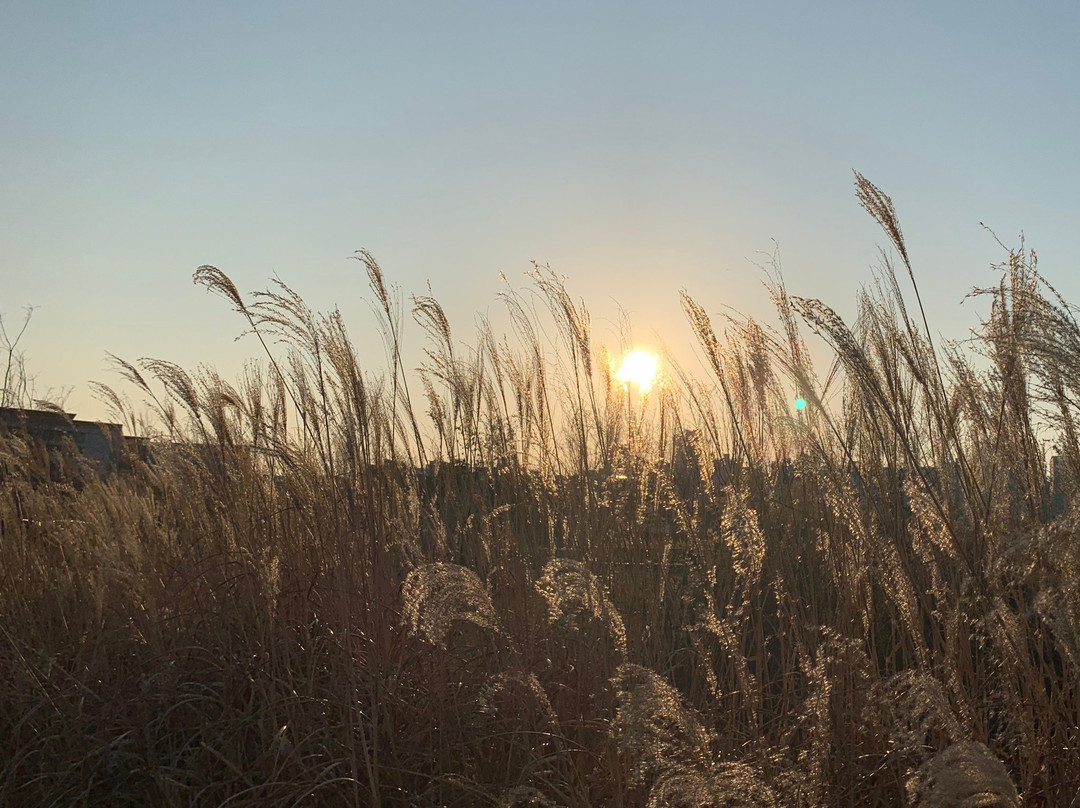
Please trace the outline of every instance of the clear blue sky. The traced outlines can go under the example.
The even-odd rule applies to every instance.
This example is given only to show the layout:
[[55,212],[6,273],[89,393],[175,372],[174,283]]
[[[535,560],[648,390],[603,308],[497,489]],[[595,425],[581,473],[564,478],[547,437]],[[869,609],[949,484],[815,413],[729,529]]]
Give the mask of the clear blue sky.
[[276,272],[319,308],[340,305],[372,367],[381,366],[381,345],[371,344],[366,284],[352,251],[368,247],[405,293],[423,293],[429,280],[462,338],[470,337],[474,313],[494,308],[500,271],[515,279],[535,259],[570,277],[569,288],[588,302],[603,340],[619,304],[630,311],[640,342],[655,332],[674,345],[686,344],[677,291],[684,286],[712,312],[729,305],[752,315],[768,314],[755,261],[777,241],[791,292],[821,298],[847,314],[886,240],[854,201],[851,169],[858,169],[894,197],[934,327],[953,337],[975,324],[975,306],[959,302],[972,286],[994,281],[989,265],[1005,257],[980,220],[1011,245],[1022,230],[1040,255],[1042,270],[1070,299],[1080,300],[1076,227],[1080,217],[1080,9],[1076,3],[485,3],[35,3],[0,3],[0,309],[12,323],[26,304],[39,306],[24,344],[40,390],[74,384],[68,408],[91,418],[105,412],[90,396],[87,379],[117,381],[106,369],[105,353],[216,365],[229,377],[256,346],[231,342],[242,326],[224,303],[190,284],[199,264],[219,265],[247,292]]

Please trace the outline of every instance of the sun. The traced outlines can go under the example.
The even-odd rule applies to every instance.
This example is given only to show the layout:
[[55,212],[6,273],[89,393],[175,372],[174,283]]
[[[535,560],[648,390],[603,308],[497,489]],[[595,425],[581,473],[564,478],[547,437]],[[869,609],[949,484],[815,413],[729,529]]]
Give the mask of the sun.
[[659,357],[654,353],[643,350],[632,350],[625,355],[621,366],[614,376],[622,384],[633,384],[638,387],[641,393],[648,393],[655,383],[658,375],[659,367]]

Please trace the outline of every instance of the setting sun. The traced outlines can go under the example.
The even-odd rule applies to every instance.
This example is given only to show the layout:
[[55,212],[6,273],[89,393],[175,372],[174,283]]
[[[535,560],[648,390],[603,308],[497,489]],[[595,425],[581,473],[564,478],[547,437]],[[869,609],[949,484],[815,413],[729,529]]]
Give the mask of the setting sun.
[[641,393],[647,393],[655,383],[658,374],[659,364],[659,357],[653,353],[641,350],[634,350],[626,354],[621,366],[614,376],[618,381],[624,384],[633,384],[637,386]]

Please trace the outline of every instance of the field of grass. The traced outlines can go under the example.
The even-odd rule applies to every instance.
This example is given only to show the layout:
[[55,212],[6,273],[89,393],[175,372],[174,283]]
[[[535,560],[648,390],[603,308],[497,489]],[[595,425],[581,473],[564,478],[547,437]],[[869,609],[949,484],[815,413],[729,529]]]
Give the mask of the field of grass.
[[[775,329],[750,321],[710,321],[711,301],[682,298],[711,375],[698,379],[668,363],[668,378],[645,397],[612,379],[612,360],[593,344],[588,313],[550,272],[538,268],[527,291],[505,295],[511,333],[481,327],[470,345],[458,338],[434,298],[411,298],[411,323],[372,256],[362,252],[390,357],[381,374],[360,367],[339,314],[315,314],[284,284],[245,299],[219,269],[200,267],[194,279],[225,299],[266,350],[236,383],[161,361],[118,362],[128,392],[154,410],[143,424],[123,394],[101,388],[128,431],[156,429],[148,461],[102,480],[77,457],[51,458],[15,434],[0,440],[0,804],[38,806],[806,806],[1080,806],[1080,537],[1075,490],[1080,474],[1080,330],[1071,307],[1037,274],[1033,252],[1010,252],[977,338],[961,347],[939,344],[925,320],[891,201],[860,176],[857,198],[884,229],[898,259],[860,299],[857,322],[846,324],[822,301],[790,297],[774,275]],[[419,377],[401,362],[402,329],[419,329],[429,349]],[[803,333],[824,338],[836,360],[827,373],[812,367]],[[1042,443],[1049,436],[1059,459],[1052,474]]]

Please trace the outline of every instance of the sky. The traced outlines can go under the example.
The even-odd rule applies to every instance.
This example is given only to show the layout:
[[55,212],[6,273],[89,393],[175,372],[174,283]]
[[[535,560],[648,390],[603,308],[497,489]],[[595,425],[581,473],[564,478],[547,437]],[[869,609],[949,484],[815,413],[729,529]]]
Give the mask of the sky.
[[[1035,248],[1043,274],[1070,300],[1080,301],[1076,224],[1079,220],[1080,4],[979,2],[436,3],[0,2],[0,287],[0,313],[10,329],[27,305],[36,307],[22,345],[39,394],[71,386],[66,408],[84,418],[106,417],[87,383],[97,379],[125,389],[106,356],[166,358],[188,368],[210,363],[230,379],[256,350],[228,305],[191,283],[200,264],[218,265],[247,293],[279,276],[319,310],[340,306],[367,367],[384,368],[363,267],[349,256],[366,247],[405,296],[430,292],[443,303],[459,338],[470,341],[477,315],[497,310],[501,272],[520,288],[532,261],[548,264],[591,309],[597,341],[615,343],[620,309],[632,319],[635,342],[690,350],[678,292],[684,288],[712,314],[731,309],[770,321],[760,264],[778,249],[789,292],[823,300],[848,316],[888,242],[855,200],[852,170],[858,170],[893,197],[932,327],[947,338],[963,337],[977,322],[981,303],[963,300],[972,287],[992,285],[1006,253],[996,241]],[[419,351],[423,336],[413,327],[406,350]]]

